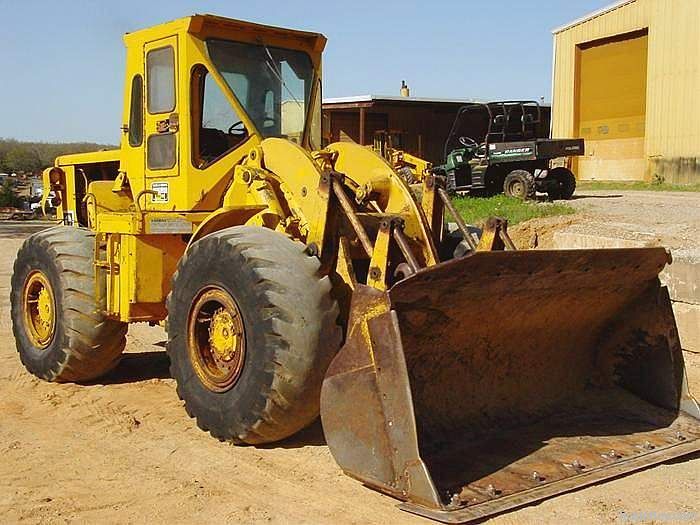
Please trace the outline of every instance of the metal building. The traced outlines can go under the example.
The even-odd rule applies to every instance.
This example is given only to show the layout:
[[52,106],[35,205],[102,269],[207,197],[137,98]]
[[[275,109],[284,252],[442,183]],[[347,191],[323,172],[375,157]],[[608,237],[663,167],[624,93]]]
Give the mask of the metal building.
[[700,0],[623,0],[553,31],[554,51],[552,133],[554,137],[581,137],[586,139],[587,154],[572,166],[580,180],[647,180],[662,179],[668,182],[683,184],[700,182],[700,46],[697,26],[700,19]]

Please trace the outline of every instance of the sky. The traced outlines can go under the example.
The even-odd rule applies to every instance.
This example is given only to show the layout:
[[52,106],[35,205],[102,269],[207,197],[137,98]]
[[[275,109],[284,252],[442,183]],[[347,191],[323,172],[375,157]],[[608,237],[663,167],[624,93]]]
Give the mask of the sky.
[[209,13],[261,23],[324,33],[328,39],[323,66],[323,98],[369,94],[398,96],[401,80],[407,80],[412,96],[434,98],[527,99],[551,98],[552,29],[611,3],[611,0],[358,0],[341,2],[301,0],[276,1],[272,0],[125,0],[99,1],[77,0],[0,0],[0,137],[47,141],[88,141],[117,145],[122,117],[124,60],[122,34],[194,13]]

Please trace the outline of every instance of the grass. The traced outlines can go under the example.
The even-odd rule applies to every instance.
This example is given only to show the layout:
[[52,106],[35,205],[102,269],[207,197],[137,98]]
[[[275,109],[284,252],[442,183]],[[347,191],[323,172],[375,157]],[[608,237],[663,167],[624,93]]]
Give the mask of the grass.
[[471,197],[457,197],[453,199],[455,206],[467,223],[477,225],[482,224],[491,216],[506,218],[511,225],[526,221],[534,218],[565,215],[573,214],[576,210],[567,204],[557,203],[525,201],[501,195],[497,195],[489,198]]
[[672,184],[663,182],[615,182],[593,181],[582,181],[577,183],[577,189],[584,190],[623,190],[646,191],[666,191],[689,192],[700,192],[700,183],[685,185]]

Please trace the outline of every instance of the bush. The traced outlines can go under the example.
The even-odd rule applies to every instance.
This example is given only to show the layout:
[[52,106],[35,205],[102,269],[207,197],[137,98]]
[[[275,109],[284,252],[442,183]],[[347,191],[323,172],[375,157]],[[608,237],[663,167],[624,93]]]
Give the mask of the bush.
[[4,207],[21,208],[23,200],[16,194],[14,187],[15,186],[12,180],[6,179],[0,186],[0,208]]

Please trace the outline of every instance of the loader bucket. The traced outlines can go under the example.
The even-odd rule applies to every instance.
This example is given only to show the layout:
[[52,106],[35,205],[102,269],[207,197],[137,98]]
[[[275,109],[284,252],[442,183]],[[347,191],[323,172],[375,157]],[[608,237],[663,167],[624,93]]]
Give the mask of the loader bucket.
[[637,249],[483,252],[422,270],[383,292],[361,285],[354,291],[346,342],[326,373],[321,396],[321,412],[325,436],[334,458],[347,474],[374,488],[404,500],[400,508],[447,523],[465,523],[700,450],[700,411],[687,390],[682,353],[668,295],[657,276],[671,257],[662,247]]

